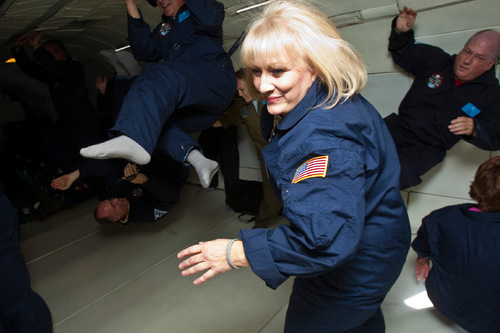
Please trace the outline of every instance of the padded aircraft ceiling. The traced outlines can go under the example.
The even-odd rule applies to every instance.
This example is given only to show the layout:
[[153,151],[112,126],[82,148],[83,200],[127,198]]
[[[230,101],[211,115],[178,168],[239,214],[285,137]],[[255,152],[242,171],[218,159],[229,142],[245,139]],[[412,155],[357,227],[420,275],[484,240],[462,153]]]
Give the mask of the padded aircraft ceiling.
[[[9,56],[13,41],[19,36],[38,30],[45,30],[44,39],[51,38],[62,40],[67,46],[72,56],[85,62],[89,58],[104,63],[98,51],[104,49],[113,49],[127,43],[126,12],[123,0],[0,0],[0,61]],[[398,8],[405,6],[420,10],[462,2],[466,0],[321,0],[316,3],[339,27],[394,16],[398,13]],[[249,10],[237,15],[236,11],[249,5],[267,2],[262,0],[219,0],[224,4],[226,11],[226,19],[224,24],[225,42],[226,50],[230,47],[245,28],[253,14],[257,10]],[[138,5],[148,23],[153,26],[160,21],[160,12],[145,0],[137,0]]]

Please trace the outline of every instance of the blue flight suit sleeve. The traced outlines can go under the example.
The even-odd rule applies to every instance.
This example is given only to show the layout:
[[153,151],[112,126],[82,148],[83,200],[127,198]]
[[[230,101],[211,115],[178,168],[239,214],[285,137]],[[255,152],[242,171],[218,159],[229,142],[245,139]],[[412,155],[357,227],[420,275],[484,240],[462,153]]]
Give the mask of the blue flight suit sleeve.
[[463,139],[481,149],[494,151],[495,150],[500,150],[500,130],[499,126],[500,122],[500,88],[497,86],[497,92],[489,95],[491,101],[485,102],[486,108],[476,117],[474,117],[474,124],[476,131],[476,136],[463,136]]
[[431,65],[436,63],[438,59],[445,59],[449,58],[449,55],[439,48],[431,45],[415,43],[414,33],[413,29],[403,33],[399,33],[394,30],[397,17],[392,22],[392,28],[389,40],[389,45],[388,49],[391,53],[394,63],[396,64],[406,71],[416,76],[427,75],[426,70]]
[[195,20],[198,32],[206,34],[217,36],[222,36],[222,31],[221,27],[225,17],[224,5],[218,1],[210,0],[186,0],[185,2],[190,10]]
[[429,244],[429,239],[428,239],[426,223],[427,223],[426,219],[424,219],[422,224],[419,229],[417,233],[417,236],[414,240],[411,245],[414,250],[418,255],[419,257],[424,258],[430,258],[431,256],[431,250]]
[[[128,32],[131,49],[136,59],[150,62],[157,61],[163,58],[160,33],[159,33],[162,23],[156,26],[151,33],[151,27],[146,23],[142,17],[138,19],[134,18],[127,14],[128,20]],[[225,16],[224,7],[221,3],[211,0],[189,0],[185,2],[191,13],[191,17],[194,23],[196,34],[210,36],[221,40],[223,35],[222,28],[222,24]],[[167,19],[164,15],[163,22]],[[187,38],[193,38],[191,35]]]
[[281,189],[281,194],[285,215],[292,222],[291,226],[278,226],[274,231],[264,230],[241,230],[240,235],[245,245],[245,252],[255,274],[262,278],[270,288],[276,288],[290,276],[315,276],[333,269],[351,258],[357,249],[360,241],[365,221],[365,210],[364,189],[365,181],[364,166],[364,149],[353,142],[352,144],[326,151],[312,152],[311,156],[329,155],[329,160],[326,178],[317,177],[304,180],[295,184],[291,183],[295,170],[284,171],[290,178],[288,184]]
[[131,50],[137,60],[141,60],[151,62],[160,60],[162,56],[159,44],[159,37],[158,33],[151,33],[151,28],[143,19],[141,13],[141,18],[136,19],[127,14],[128,22],[128,33]]

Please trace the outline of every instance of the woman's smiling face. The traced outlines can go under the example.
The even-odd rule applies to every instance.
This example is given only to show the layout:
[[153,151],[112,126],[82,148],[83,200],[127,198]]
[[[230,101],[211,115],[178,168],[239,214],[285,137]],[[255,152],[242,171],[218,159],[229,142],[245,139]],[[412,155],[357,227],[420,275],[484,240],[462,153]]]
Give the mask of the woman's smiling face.
[[293,61],[283,58],[274,58],[261,66],[263,67],[252,68],[253,82],[254,86],[263,96],[267,104],[268,112],[273,115],[279,115],[284,116],[292,110],[304,97],[315,80],[317,75],[311,72],[305,63]]

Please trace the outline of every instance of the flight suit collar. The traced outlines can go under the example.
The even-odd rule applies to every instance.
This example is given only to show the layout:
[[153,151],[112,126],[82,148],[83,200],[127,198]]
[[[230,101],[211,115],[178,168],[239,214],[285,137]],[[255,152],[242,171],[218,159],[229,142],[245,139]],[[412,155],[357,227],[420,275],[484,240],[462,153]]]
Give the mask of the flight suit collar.
[[176,22],[181,23],[184,19],[188,18],[191,14],[190,10],[186,4],[184,4],[184,5],[180,7],[175,17],[167,16],[164,14],[162,14],[162,21],[165,22],[172,22],[172,23]]

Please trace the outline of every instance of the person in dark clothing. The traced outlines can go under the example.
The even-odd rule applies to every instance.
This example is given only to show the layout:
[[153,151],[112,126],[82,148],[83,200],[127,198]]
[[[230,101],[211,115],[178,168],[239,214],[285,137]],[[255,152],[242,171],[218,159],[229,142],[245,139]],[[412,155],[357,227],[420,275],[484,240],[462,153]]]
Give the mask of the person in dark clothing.
[[492,30],[481,31],[472,36],[465,44],[464,48],[456,55],[449,55],[439,48],[421,43],[415,43],[413,27],[417,12],[405,7],[393,21],[389,42],[389,49],[395,63],[405,70],[414,75],[415,79],[410,89],[400,105],[398,114],[391,114],[384,119],[395,142],[401,166],[400,189],[406,189],[421,183],[420,177],[444,159],[447,151],[461,139],[485,150],[500,150],[500,88],[493,66],[500,54],[500,34]]
[[[45,333],[52,332],[52,319],[50,311],[45,301],[35,292],[31,288],[31,284],[29,274],[20,248],[18,223],[17,214],[10,202],[4,191],[2,182],[0,179],[0,293],[0,332],[26,332]],[[4,138],[4,133],[0,126],[0,150],[2,149]]]
[[158,6],[162,12],[162,22],[151,32],[150,26],[145,22],[134,0],[125,0],[128,13],[128,33],[132,52],[136,59],[148,62],[137,77],[126,96],[116,122],[109,132],[111,140],[80,150],[83,156],[96,159],[121,158],[143,165],[149,163],[152,152],[157,149],[169,154],[177,161],[191,165],[195,168],[203,187],[207,188],[218,167],[217,162],[205,159],[199,150],[199,146],[188,134],[210,127],[230,104],[234,95],[236,84],[232,63],[222,44],[222,25],[224,18],[224,5],[214,0],[157,0]]
[[[20,69],[25,73],[35,79],[48,85],[53,104],[65,133],[70,143],[76,160],[79,150],[83,147],[100,142],[105,138],[105,133],[100,125],[99,119],[89,99],[84,77],[84,69],[82,64],[71,59],[63,43],[57,40],[47,40],[41,44],[42,30],[36,35],[22,36],[16,40],[12,52]],[[36,61],[31,60],[22,48],[28,42],[33,46],[34,50],[33,56]]]
[[[63,191],[69,189],[76,180],[84,181],[96,177],[101,178],[106,185],[108,192],[107,198],[101,201],[96,208],[94,215],[97,222],[104,224],[114,223],[119,221],[124,224],[129,221],[138,222],[155,222],[173,208],[180,199],[180,190],[187,180],[189,175],[189,169],[166,154],[155,152],[150,164],[140,167],[134,164],[119,159],[107,160],[100,160],[86,159],[84,163],[80,164],[81,168],[53,180],[51,184],[54,189]],[[109,215],[111,207],[117,209],[112,209],[114,215]]]
[[[227,128],[217,127],[211,127],[201,131],[198,142],[202,149],[205,157],[212,160],[218,161],[220,170],[223,174],[226,199],[231,190],[237,182],[239,178],[239,166],[238,130],[236,126],[228,126]],[[218,187],[218,179],[217,174],[215,174],[210,184],[209,188],[214,188]],[[199,194],[205,193],[202,189]]]
[[500,255],[500,178],[500,157],[495,157],[481,164],[470,186],[469,196],[478,204],[461,204],[442,208],[432,212],[424,218],[411,247],[419,254],[415,264],[417,279],[425,281],[428,296],[437,310],[469,332],[476,333],[500,331],[500,267],[497,263]]
[[97,222],[104,224],[115,223],[120,223],[125,224],[130,221],[140,223],[155,222],[161,218],[174,208],[180,198],[180,190],[187,180],[189,175],[189,169],[182,164],[174,160],[168,155],[161,153],[155,153],[150,164],[141,167],[140,172],[135,164],[128,163],[125,168],[122,181],[116,183],[110,190],[110,198],[99,203],[94,212],[94,216]]

